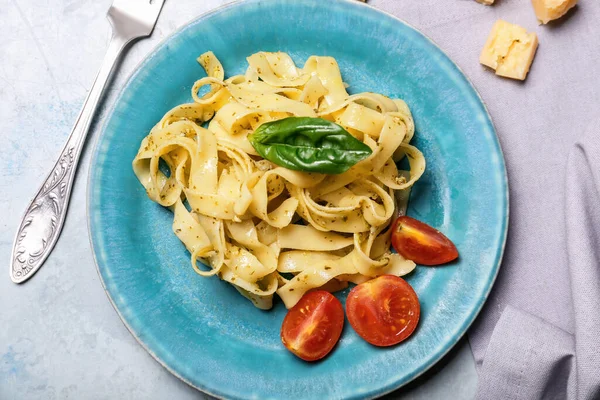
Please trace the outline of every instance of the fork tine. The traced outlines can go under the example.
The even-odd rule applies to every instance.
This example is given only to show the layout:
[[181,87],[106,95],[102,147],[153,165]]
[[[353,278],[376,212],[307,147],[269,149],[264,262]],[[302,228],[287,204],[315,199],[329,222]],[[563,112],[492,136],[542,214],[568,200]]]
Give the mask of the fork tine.
[[148,3],[149,7],[149,13],[151,13],[154,20],[154,24],[155,24],[158,18],[159,13],[160,13],[163,6],[165,0],[142,0],[142,2]]
[[164,2],[164,0],[144,0],[149,2],[152,7],[156,7],[161,8],[163,6]]
[[114,29],[121,32],[130,37],[141,37],[150,35],[155,25],[164,4],[164,0],[114,0],[109,10],[108,15],[112,22]]

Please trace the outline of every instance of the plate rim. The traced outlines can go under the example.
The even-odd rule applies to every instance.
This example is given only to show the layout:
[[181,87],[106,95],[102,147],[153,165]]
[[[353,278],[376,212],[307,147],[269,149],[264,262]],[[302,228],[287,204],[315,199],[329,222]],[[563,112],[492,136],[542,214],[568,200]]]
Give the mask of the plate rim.
[[[152,59],[162,47],[175,36],[193,24],[206,19],[225,10],[253,3],[264,3],[266,0],[235,0],[209,10],[191,18],[168,34],[146,53],[129,74],[118,94],[110,106],[102,121],[100,131],[93,143],[92,154],[88,170],[86,193],[86,216],[89,240],[95,267],[103,289],[115,311],[123,324],[138,343],[157,362],[170,373],[183,382],[195,389],[218,399],[241,398],[208,388],[194,383],[184,377],[160,359],[134,331],[121,313],[117,305],[108,290],[101,272],[94,244],[94,234],[91,207],[92,187],[94,171],[100,151],[100,143],[105,134],[110,119],[131,83],[140,72],[143,66]],[[442,54],[460,73],[481,104],[490,124],[493,133],[492,138],[499,152],[500,183],[504,188],[504,195],[501,199],[503,203],[505,212],[502,219],[501,242],[494,268],[494,272],[490,279],[487,289],[476,308],[472,311],[447,348],[431,361],[430,365],[414,374],[410,379],[398,385],[397,382],[374,389],[368,396],[360,398],[366,400],[378,398],[397,390],[414,381],[428,371],[449,353],[466,334],[483,309],[496,282],[504,256],[507,240],[510,215],[510,194],[508,176],[504,154],[493,119],[483,98],[470,79],[463,70],[435,41],[422,31],[399,17],[363,2],[354,0],[328,0],[333,2],[344,3],[357,7],[365,7],[371,11],[393,19],[397,23],[403,24],[419,34]],[[309,3],[319,0],[295,0],[301,2]]]

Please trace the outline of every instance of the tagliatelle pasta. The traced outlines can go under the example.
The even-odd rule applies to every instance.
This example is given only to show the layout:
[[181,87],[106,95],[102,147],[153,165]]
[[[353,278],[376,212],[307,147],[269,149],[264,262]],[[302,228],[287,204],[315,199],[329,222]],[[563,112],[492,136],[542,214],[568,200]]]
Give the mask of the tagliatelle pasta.
[[[331,57],[310,56],[303,68],[298,68],[288,54],[260,52],[248,57],[249,66],[245,74],[226,79],[222,65],[211,51],[198,57],[208,76],[197,81],[192,90],[193,103],[176,106],[166,114],[143,140],[133,163],[134,172],[152,200],[174,212],[173,231],[190,252],[192,267],[202,276],[216,275],[229,283],[261,309],[271,309],[274,293],[278,294],[288,308],[294,306],[306,291],[317,288],[333,291],[345,288],[348,282],[360,283],[383,274],[403,275],[415,268],[415,263],[390,251],[390,225],[398,210],[395,195],[409,189],[425,171],[425,160],[421,152],[409,143],[414,133],[414,124],[407,103],[374,93],[348,94],[336,60]],[[262,124],[291,116],[319,117],[339,124],[355,137],[371,148],[372,154],[342,174],[330,175],[289,170],[260,157],[246,137]],[[405,156],[409,159],[410,171],[399,171],[395,163]]]

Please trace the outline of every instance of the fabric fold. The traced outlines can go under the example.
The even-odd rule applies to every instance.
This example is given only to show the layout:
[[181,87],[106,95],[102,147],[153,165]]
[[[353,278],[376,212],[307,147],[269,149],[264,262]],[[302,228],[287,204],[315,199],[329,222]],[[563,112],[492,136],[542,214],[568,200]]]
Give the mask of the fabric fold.
[[[572,334],[543,319],[510,305],[506,306],[494,328],[479,371],[478,399],[508,398],[513,399],[600,399],[600,196],[600,119],[591,124],[582,139],[576,142],[569,154],[564,185],[564,218],[567,258],[569,281],[554,281],[554,285],[568,285],[571,293],[571,307],[562,311],[575,319]],[[522,267],[543,271],[544,265],[523,265]],[[546,298],[551,299],[547,292]]]
[[565,208],[567,235],[567,249],[575,323],[575,344],[578,399],[600,399],[600,117],[589,126],[583,139],[577,142],[570,153],[567,170]]
[[507,306],[497,324],[491,337],[479,375],[480,376],[477,395],[477,399],[498,399],[507,398],[518,400],[575,398],[575,375],[573,369],[575,362],[575,344],[573,335],[535,316],[511,306]]

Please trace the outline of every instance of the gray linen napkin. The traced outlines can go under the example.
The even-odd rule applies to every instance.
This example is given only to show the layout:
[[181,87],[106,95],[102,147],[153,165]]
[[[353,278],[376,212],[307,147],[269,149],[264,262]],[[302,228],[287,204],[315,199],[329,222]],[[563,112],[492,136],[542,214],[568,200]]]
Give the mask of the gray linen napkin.
[[[370,0],[371,5],[398,16],[427,34],[464,70],[486,102],[495,123],[507,164],[510,190],[510,219],[509,234],[504,260],[495,286],[481,314],[468,334],[479,372],[478,399],[600,399],[600,79],[597,74],[600,63],[600,1],[584,0],[564,18],[546,26],[538,26],[530,0],[497,0],[495,6],[487,7],[470,0]],[[478,64],[478,56],[495,21],[500,18],[520,25],[539,34],[540,46],[530,74],[525,83],[500,78]]]
[[[485,399],[499,398],[524,399],[600,399],[600,280],[600,132],[600,118],[590,125],[584,138],[573,146],[569,154],[564,185],[564,210],[565,220],[567,263],[563,266],[571,279],[554,284],[570,286],[572,301],[571,309],[564,309],[565,313],[572,314],[575,321],[573,333],[569,333],[534,315],[507,305],[492,334],[480,371],[478,398]],[[552,290],[549,286],[546,296],[551,302]],[[536,269],[542,274],[544,265]]]

